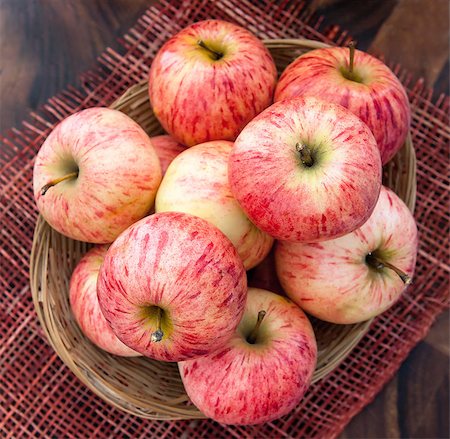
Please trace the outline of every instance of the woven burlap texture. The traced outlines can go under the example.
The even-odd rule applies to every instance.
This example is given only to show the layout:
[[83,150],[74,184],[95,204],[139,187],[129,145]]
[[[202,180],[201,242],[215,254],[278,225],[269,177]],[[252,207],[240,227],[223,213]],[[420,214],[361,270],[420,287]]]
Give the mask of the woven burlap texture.
[[450,137],[447,121],[449,102],[448,97],[441,97],[432,104],[430,91],[425,89],[421,81],[415,82],[397,66],[391,66],[407,88],[413,111],[412,136],[418,159],[417,177],[418,181],[416,213],[420,236],[419,255],[415,283],[395,306],[376,320],[368,333],[342,364],[327,378],[313,385],[300,406],[291,414],[277,421],[255,427],[225,427],[208,420],[182,421],[145,421],[123,413],[103,402],[84,386],[62,363],[47,342],[34,312],[29,288],[28,267],[34,226],[37,214],[32,197],[32,167],[35,154],[55,123],[77,110],[96,105],[108,106],[131,86],[147,77],[149,66],[156,51],[169,36],[192,22],[207,18],[222,18],[244,26],[262,38],[310,38],[333,44],[344,44],[348,36],[335,28],[321,34],[320,20],[308,16],[299,2],[291,2],[281,7],[272,2],[261,2],[257,8],[249,1],[188,1],[162,2],[150,8],[122,40],[123,50],[119,53],[109,49],[101,56],[98,67],[82,76],[79,87],[69,89],[53,99],[19,130],[11,130],[2,139],[0,162],[0,216],[2,227],[0,242],[1,259],[0,280],[2,286],[0,332],[2,339],[0,350],[0,430],[8,437],[109,437],[113,436],[150,437],[179,437],[183,432],[190,437],[332,437],[337,435],[351,418],[368,403],[395,372],[414,345],[423,337],[438,313],[448,305],[448,267],[446,260],[448,245],[448,190],[447,147]]

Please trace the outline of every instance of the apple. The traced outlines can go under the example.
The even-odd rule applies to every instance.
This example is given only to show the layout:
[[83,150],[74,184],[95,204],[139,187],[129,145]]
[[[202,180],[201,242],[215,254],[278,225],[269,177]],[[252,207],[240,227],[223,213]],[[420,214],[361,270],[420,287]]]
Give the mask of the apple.
[[344,106],[366,123],[373,133],[380,151],[383,164],[387,163],[403,145],[407,135],[411,119],[411,113],[407,95],[401,83],[391,70],[381,61],[366,53],[355,49],[353,42],[348,49],[339,47],[318,49],[309,52],[299,57],[287,67],[281,76],[275,91],[275,101],[301,96],[312,96]]
[[318,318],[332,323],[349,324],[367,320],[383,312],[394,304],[411,281],[415,266],[418,242],[416,225],[413,216],[401,199],[392,191],[383,186],[376,206],[370,218],[358,229],[340,238],[320,243],[297,243],[279,242],[275,250],[276,268],[280,281],[288,296],[307,312]]
[[70,304],[75,318],[83,333],[96,345],[109,353],[121,356],[139,356],[140,354],[134,351],[124,344],[115,336],[100,309],[98,300],[96,287],[99,270],[108,249],[108,245],[100,245],[93,248],[87,253],[83,257],[79,262],[73,272],[70,283]]
[[161,180],[161,170],[158,158],[147,135],[139,125],[126,115],[118,111],[106,108],[94,107],[75,113],[64,120],[54,128],[41,147],[35,160],[33,180],[34,194],[38,209],[46,221],[58,232],[73,239],[94,243],[110,243],[124,230],[133,223],[146,215],[153,205],[156,192]]
[[161,168],[163,177],[169,165],[177,155],[184,151],[187,148],[168,135],[158,135],[150,138],[153,146],[160,161]]
[[346,234],[362,225],[369,217],[376,203],[381,185],[381,161],[374,137],[367,126],[363,122],[344,107],[309,97],[277,102],[260,114],[246,126],[237,139],[229,159],[229,179],[232,192],[251,221],[259,228],[277,239],[290,241],[307,242],[326,240]]
[[120,235],[109,248],[100,270],[97,286],[97,293],[102,312],[118,338],[132,349],[154,359],[165,361],[178,361],[205,355],[225,344],[233,334],[244,311],[247,293],[246,274],[242,263],[233,245],[217,228],[201,218],[179,212],[166,212],[152,215],[141,220],[131,226]]
[[317,355],[316,341],[310,322],[301,309],[288,299],[265,290],[250,288],[245,312],[235,334],[224,347],[209,355],[196,359],[180,362],[179,369],[184,386],[189,397],[202,413],[219,423],[240,425],[257,424],[273,420],[286,414],[298,405],[309,385],[316,365]]
[[233,146],[232,142],[221,140],[203,143],[190,148],[178,155],[170,165],[165,175],[158,191],[155,204],[156,212],[173,211],[185,212],[205,219],[220,229],[230,240],[236,248],[243,262],[246,269],[252,268],[264,259],[273,244],[273,239],[268,235],[257,228],[247,217],[232,195],[228,180],[228,159]]
[[255,116],[272,103],[277,76],[276,66],[269,52],[259,39],[243,28],[222,20],[207,20],[192,24],[168,40],[159,51],[152,63],[149,76],[149,97],[155,114],[166,131],[183,144],[190,146],[212,140],[234,140],[245,125]]

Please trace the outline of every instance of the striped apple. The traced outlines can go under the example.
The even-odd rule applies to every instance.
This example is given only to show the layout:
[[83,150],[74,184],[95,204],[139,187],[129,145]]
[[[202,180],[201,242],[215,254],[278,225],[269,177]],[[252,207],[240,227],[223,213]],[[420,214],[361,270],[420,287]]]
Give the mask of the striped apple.
[[37,154],[34,167],[33,181],[35,201],[40,212],[47,222],[60,233],[73,239],[100,244],[112,242],[121,232],[136,221],[148,214],[153,205],[156,192],[161,180],[161,171],[159,160],[145,131],[133,120],[119,111],[99,107],[86,109],[70,116],[57,125],[47,138]]
[[389,189],[382,187],[377,204],[370,218],[357,230],[340,238],[319,243],[297,243],[279,242],[275,250],[276,268],[280,281],[288,296],[307,312],[323,320],[341,324],[350,324],[366,320],[383,312],[396,302],[411,281],[414,271],[418,244],[416,223],[410,211],[400,198]]
[[88,253],[86,253],[77,265],[71,277],[70,286],[70,304],[75,318],[83,333],[96,345],[107,352],[120,356],[137,356],[141,355],[124,344],[116,337],[103,315],[98,301],[96,285],[100,268],[106,254],[108,248],[107,244],[93,247]]
[[157,54],[151,66],[149,78],[149,96],[155,114],[166,131],[178,141],[189,146],[212,140],[234,140],[245,125],[255,116],[272,103],[277,76],[275,64],[269,52],[255,36],[246,30],[229,22],[217,20],[207,20],[192,24],[168,40]]
[[132,349],[154,359],[165,361],[179,361],[204,355],[224,345],[234,333],[244,310],[247,294],[246,274],[242,263],[233,245],[220,230],[201,218],[178,212],[165,212],[149,216],[135,223],[121,234],[109,248],[100,270],[97,286],[98,297],[101,309],[116,336]]
[[155,150],[160,162],[163,177],[168,167],[175,157],[185,150],[187,148],[168,135],[158,135],[150,138],[152,144]]
[[207,356],[179,363],[180,374],[187,393],[194,404],[207,416],[221,423],[242,425],[257,424],[273,420],[286,414],[298,405],[310,384],[317,360],[317,348],[314,333],[309,320],[301,309],[288,299],[265,290],[250,288],[245,312],[235,334],[224,347]]
[[344,106],[366,123],[371,130],[376,140],[384,164],[388,162],[404,144],[410,124],[411,116],[408,98],[404,88],[396,76],[383,62],[364,52],[355,50],[352,44],[349,49],[337,47],[313,50],[301,56],[288,66],[281,76],[275,91],[275,101],[302,96],[311,96]]
[[232,192],[251,221],[259,228],[277,239],[302,242],[321,241],[343,235],[359,227],[367,220],[375,206],[381,186],[381,161],[374,137],[367,126],[357,117],[344,107],[313,98],[296,98],[275,103],[259,115],[246,126],[236,141],[229,160],[229,176]]
[[189,148],[173,160],[167,171],[159,188],[155,204],[156,212],[173,211],[189,213],[205,219],[220,229],[230,240],[236,248],[247,270],[253,267],[263,260],[269,251],[273,243],[272,237],[258,229],[247,217],[240,206],[231,193],[228,177],[228,160],[234,144],[228,141],[221,140],[208,142]]

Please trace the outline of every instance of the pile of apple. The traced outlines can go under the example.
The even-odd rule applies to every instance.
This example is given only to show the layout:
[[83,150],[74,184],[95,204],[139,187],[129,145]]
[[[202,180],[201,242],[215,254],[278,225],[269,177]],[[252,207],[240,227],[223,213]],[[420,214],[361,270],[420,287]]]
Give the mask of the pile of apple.
[[[64,119],[47,138],[36,157],[34,172],[34,194],[40,213],[55,230],[73,239],[99,244],[84,256],[73,273],[70,285],[70,303],[81,329],[92,342],[114,355],[142,355],[161,361],[179,362],[180,374],[190,399],[206,415],[222,423],[256,424],[285,415],[299,403],[309,384],[316,364],[317,348],[313,330],[304,312],[329,322],[346,324],[364,321],[388,309],[399,297],[413,276],[418,239],[415,222],[406,205],[391,191],[381,185],[382,165],[391,159],[404,143],[410,121],[409,101],[399,81],[384,63],[350,46],[314,50],[297,58],[278,79],[274,61],[262,42],[246,30],[227,22],[211,20],[195,23],[171,38],[161,49],[151,65],[148,94],[155,114],[168,134],[150,139],[140,126],[124,114],[108,108],[90,108]],[[246,271],[262,262],[275,242],[276,271],[289,299],[265,290],[248,288]]]

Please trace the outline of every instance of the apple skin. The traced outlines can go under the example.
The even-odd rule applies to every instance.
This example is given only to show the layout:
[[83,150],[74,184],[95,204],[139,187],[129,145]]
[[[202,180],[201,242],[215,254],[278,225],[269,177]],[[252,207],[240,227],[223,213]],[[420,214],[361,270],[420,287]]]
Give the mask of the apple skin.
[[162,175],[164,176],[168,167],[175,157],[185,150],[187,148],[168,135],[158,135],[150,138],[153,146],[159,159],[161,167]]
[[[245,125],[272,102],[277,76],[275,64],[269,52],[255,36],[243,28],[228,22],[217,20],[207,20],[192,24],[168,40],[159,51],[152,63],[149,76],[149,97],[155,114],[166,131],[183,144],[190,146],[212,140],[234,140]],[[223,52],[223,57],[217,60],[212,58],[210,53],[197,44],[200,40],[216,50]]]
[[404,144],[411,121],[411,113],[407,95],[401,83],[391,70],[383,62],[368,54],[359,50],[355,51],[353,71],[362,78],[363,83],[348,79],[343,75],[342,71],[348,70],[349,56],[349,48],[334,47],[314,50],[302,55],[287,67],[281,76],[275,91],[275,101],[301,96],[314,96],[333,103],[339,104],[347,108],[367,124],[373,133],[380,151],[383,164],[387,163]]
[[102,313],[98,302],[96,286],[99,270],[108,249],[108,245],[102,245],[93,247],[88,253],[87,252],[79,262],[73,272],[70,283],[70,302],[72,310],[76,320],[82,331],[93,343],[102,349],[112,354],[120,356],[138,356],[142,355],[134,351],[120,341],[114,334]]
[[[232,192],[251,221],[259,228],[279,240],[309,242],[325,240],[346,234],[362,225],[369,217],[376,203],[381,185],[381,161],[374,137],[366,125],[344,107],[309,97],[277,102],[260,114],[245,127],[236,141],[229,160],[229,179]],[[312,149],[315,156],[313,167],[308,167],[302,163],[296,147],[298,143],[306,145]]]
[[192,147],[180,154],[170,165],[158,191],[155,204],[156,212],[173,211],[185,212],[205,219],[220,229],[230,240],[236,248],[247,270],[255,266],[265,258],[273,244],[273,238],[260,230],[249,220],[232,194],[228,179],[228,159],[233,146],[232,142],[221,140],[208,142]]
[[[147,214],[153,205],[156,192],[161,180],[161,170],[158,158],[147,135],[139,125],[126,115],[118,111],[106,108],[94,108],[81,111],[70,116],[57,125],[40,148],[35,161],[33,178],[34,194],[38,209],[47,222],[60,233],[73,239],[94,243],[110,243],[126,228]],[[41,192],[42,187],[51,181],[78,170],[78,177],[60,182],[49,189],[44,196]]]
[[[245,312],[241,322],[233,338],[221,349],[207,356],[179,363],[180,374],[188,396],[202,413],[216,421],[225,424],[246,425],[257,424],[270,421],[285,415],[298,405],[310,383],[317,362],[317,349],[315,337],[310,322],[301,309],[288,299],[265,290],[250,288]],[[260,327],[255,345],[248,343],[246,339],[255,325],[260,310],[266,310],[266,315]]]
[[[149,216],[132,225],[117,238],[109,249],[100,270],[97,286],[97,290],[100,306],[106,319],[119,339],[129,347],[151,358],[164,361],[178,361],[205,355],[225,344],[234,332],[244,311],[247,293],[246,274],[242,263],[233,245],[218,229],[203,219],[183,213],[166,212]],[[161,341],[152,341],[151,336],[157,329],[157,316],[158,308],[163,310],[161,330],[165,333]]]
[[390,307],[398,300],[405,288],[404,283],[396,273],[387,268],[378,271],[368,266],[365,260],[367,254],[375,251],[383,256],[384,260],[392,264],[412,277],[415,266],[418,241],[416,224],[412,215],[401,199],[389,189],[382,187],[377,205],[368,221],[360,228],[349,234],[334,240],[310,244],[278,242],[275,251],[276,267],[279,279],[288,296],[307,312],[323,320],[334,323],[349,324],[367,320],[381,313]]

